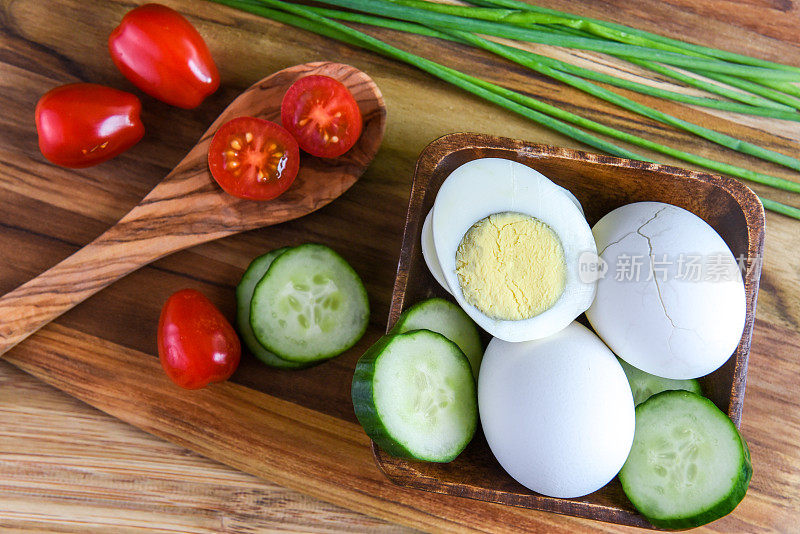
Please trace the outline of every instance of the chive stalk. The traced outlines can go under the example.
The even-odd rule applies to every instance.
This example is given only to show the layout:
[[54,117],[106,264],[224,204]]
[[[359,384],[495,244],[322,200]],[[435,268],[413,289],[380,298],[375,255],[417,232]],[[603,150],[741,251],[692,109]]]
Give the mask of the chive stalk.
[[[602,140],[535,110],[535,106],[566,118],[572,115],[572,120],[587,128],[591,127],[606,134],[703,166],[729,174],[780,188],[787,188],[785,181],[800,188],[800,184],[682,152],[594,122],[540,102],[532,98],[470,76],[392,46],[373,37],[317,14],[307,8],[275,0],[212,0],[219,3],[228,5],[368,49],[410,64],[474,94],[529,118],[563,134],[612,154],[628,158],[652,161],[632,152]],[[800,210],[763,198],[766,209],[800,219]]]
[[[798,104],[799,100],[766,86],[766,81],[761,79],[759,84],[753,81],[715,73],[704,73],[697,69],[685,69],[685,71],[695,74],[699,74],[715,81],[732,80],[731,82],[723,82],[747,92],[742,92],[709,82],[703,79],[693,77],[672,66],[659,64],[657,62],[616,55],[614,56],[652,71],[674,79],[687,85],[745,103],[761,107],[767,107],[792,111],[800,108]],[[572,28],[562,27],[564,28],[549,28],[552,32],[576,36],[586,36],[586,33]],[[785,82],[773,82],[772,86]]]
[[[744,103],[761,107],[768,107],[792,111],[800,108],[800,100],[765,86],[763,79],[760,83],[716,73],[705,73],[697,69],[685,69],[685,72],[669,65],[665,65],[652,61],[623,56],[614,56],[654,72],[674,79],[685,84]],[[742,92],[709,82],[701,78],[693,77],[685,73],[698,74],[706,78],[725,83],[746,92]],[[553,28],[552,31],[577,36],[585,36],[585,33],[571,28]]]
[[[616,77],[545,56],[536,55],[538,61],[563,72],[637,92],[642,94],[708,108],[785,120],[800,121],[800,115],[793,108],[764,99],[745,99],[746,105],[732,102],[690,95],[663,89]],[[464,43],[465,41],[447,33],[415,23],[380,17],[360,13],[308,6],[309,9],[320,15],[330,18],[374,26]],[[523,54],[529,54],[530,52],[502,45]],[[723,92],[723,96],[730,96],[729,92],[745,95],[734,91]],[[709,84],[700,84],[699,88],[706,89]]]
[[[500,9],[494,8],[487,9],[436,3],[423,0],[384,0],[397,5],[426,10],[441,14],[450,15],[530,28],[534,25],[557,25],[579,31],[567,34],[579,38],[589,35],[633,45],[657,49],[672,53],[681,53],[700,58],[712,58],[715,50],[702,47],[675,46],[675,41],[666,38],[652,39],[653,33],[621,31],[608,24],[601,24],[594,20],[575,17],[571,18],[548,10]],[[773,97],[777,96],[774,91],[759,90],[759,85],[774,89],[779,93],[800,97],[800,88],[788,82],[769,79],[768,77],[742,74],[743,77],[751,79],[751,83],[739,83],[739,87]],[[631,56],[625,56],[610,50],[606,52],[629,60],[640,59],[639,65],[649,68],[653,66],[652,62]],[[783,65],[764,61],[746,61],[751,65],[760,65],[765,68],[788,67]],[[778,97],[782,101],[787,102],[794,107],[798,107],[798,100]],[[732,59],[738,62],[755,59],[733,54]],[[701,64],[681,66],[695,70],[704,70]],[[668,72],[661,70],[661,74],[674,75],[674,71]],[[778,70],[799,71],[793,68],[782,68]]]
[[650,40],[680,48],[687,51],[695,52],[727,61],[771,69],[800,73],[800,68],[731,52],[686,42],[616,23],[589,18],[546,8],[535,6],[519,0],[468,0],[470,3],[483,6],[498,7],[552,15],[589,22],[595,25],[617,30],[625,34],[644,37]]
[[792,107],[796,109],[800,109],[800,99],[793,96],[747,79],[742,79],[718,73],[710,72],[700,70],[695,72],[705,77],[748,91],[784,104]]
[[[643,105],[592,83],[552,68],[542,61],[543,56],[490,41],[464,31],[441,28],[431,23],[426,23],[431,28],[440,31],[468,44],[479,47],[584,91],[621,107],[652,119],[684,130],[731,149],[800,171],[800,160],[692,123]],[[788,190],[800,192],[800,184],[789,180],[783,180],[782,185]],[[367,22],[371,19],[362,17],[360,22]],[[409,0],[392,0],[406,4]]]
[[[771,107],[776,109],[791,110],[800,109],[800,100],[796,101],[788,96],[751,82],[721,75],[717,76],[712,73],[701,74],[710,79],[716,80],[749,92],[745,93],[732,90],[726,87],[706,82],[680,71],[673,67],[652,62],[627,58],[628,61],[655,72],[672,78],[685,84],[759,107]],[[746,82],[746,84],[729,83],[729,80]]]
[[[531,29],[536,26],[557,24],[578,31],[565,34],[561,33],[565,38],[585,39],[586,35],[599,37],[637,46],[662,50],[669,54],[682,52],[699,59],[712,59],[705,53],[679,47],[667,42],[654,40],[640,34],[630,34],[584,19],[569,18],[559,15],[528,10],[490,9],[441,4],[424,0],[382,0],[409,9],[426,10],[440,15],[458,17]],[[785,81],[773,80],[769,76],[765,76],[747,74],[743,72],[738,75],[780,92],[800,97],[800,88]],[[733,74],[733,72],[725,73],[721,70],[704,68],[704,64],[699,61],[694,64],[686,63],[679,66],[693,70],[707,70],[712,73]],[[609,48],[606,53],[627,59],[649,60],[638,56],[627,56]],[[437,17],[430,17],[428,24],[439,24]],[[530,40],[534,42],[545,42],[541,40],[525,39],[520,35],[519,39]],[[657,58],[659,62],[670,63],[668,59]],[[489,35],[508,37],[494,32]],[[587,49],[600,51],[598,46]],[[796,100],[792,99],[793,107],[797,107]],[[773,96],[774,92],[762,91]],[[328,0],[334,3],[341,3],[334,0]]]
[[664,63],[745,77],[791,81],[800,81],[800,72],[765,68],[731,63],[714,59],[688,56],[673,52],[598,39],[557,34],[539,30],[445,14],[423,9],[408,7],[385,0],[318,0],[319,3],[332,5],[429,25],[434,25],[440,29],[445,28],[557,46],[575,48],[656,61]]
[[[698,136],[731,149],[800,171],[800,160],[689,122],[641,104],[587,81],[551,68],[540,61],[537,54],[504,46],[466,32],[449,31],[454,35],[475,46],[479,47],[584,91],[585,92],[633,112],[692,133]],[[800,184],[796,184],[798,192],[800,192]],[[795,182],[786,181],[794,186]]]

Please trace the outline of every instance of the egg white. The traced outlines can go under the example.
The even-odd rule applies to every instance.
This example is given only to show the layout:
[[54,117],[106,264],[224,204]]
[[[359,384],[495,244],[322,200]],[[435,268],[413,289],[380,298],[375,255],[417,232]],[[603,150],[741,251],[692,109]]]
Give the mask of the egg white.
[[[444,277],[441,264],[439,264],[439,256],[436,255],[436,248],[433,243],[433,225],[431,222],[433,212],[432,208],[425,217],[425,221],[422,224],[422,233],[420,237],[420,241],[422,245],[422,256],[428,269],[433,277],[443,289],[452,295],[453,294]],[[568,189],[558,186],[570,199],[581,212],[583,215],[583,207],[574,194]]]
[[[596,247],[590,228],[576,199],[540,173],[520,163],[500,158],[484,158],[468,162],[454,170],[443,183],[435,200],[430,223],[435,251],[446,283],[442,285],[452,293],[458,303],[477,324],[497,338],[515,342],[543,338],[561,330],[591,305],[595,294],[595,281],[582,281],[579,275],[580,261],[584,254],[596,255]],[[489,317],[465,300],[456,273],[456,251],[464,235],[474,223],[492,214],[503,212],[517,212],[529,215],[547,224],[561,240],[566,264],[566,282],[564,292],[551,308],[532,318],[520,320],[503,320]]]
[[449,287],[446,280],[437,256],[435,247],[433,242],[432,215],[432,209],[425,218],[422,229],[421,236],[421,247],[424,260],[429,270],[434,278],[446,291],[452,295],[452,291]]
[[[452,291],[447,284],[446,280],[437,256],[433,239],[432,216],[433,210],[431,209],[426,216],[424,220],[421,232],[421,248],[424,260],[430,272],[434,278],[446,292],[452,295]],[[583,215],[583,207],[571,191],[562,187],[562,191],[569,197]]]
[[633,441],[635,425],[633,396],[625,374],[618,360],[596,335],[578,323],[574,322],[561,331],[545,339],[519,343],[509,343],[496,338],[491,340],[482,361],[478,387],[479,413],[483,430],[491,450],[503,468],[517,481],[532,490],[551,497],[569,498],[582,496],[600,489],[618,473],[626,459]]

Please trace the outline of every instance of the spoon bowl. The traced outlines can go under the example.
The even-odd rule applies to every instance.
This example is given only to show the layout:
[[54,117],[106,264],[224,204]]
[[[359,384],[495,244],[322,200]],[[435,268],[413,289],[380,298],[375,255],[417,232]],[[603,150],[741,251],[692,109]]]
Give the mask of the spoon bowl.
[[[0,298],[0,354],[4,353],[38,329],[108,285],[129,273],[165,255],[195,245],[244,231],[289,221],[317,210],[340,196],[358,180],[377,153],[385,131],[386,109],[380,90],[366,74],[356,68],[338,63],[319,62],[298,65],[277,72],[261,80],[243,92],[224,110],[180,163],[135,207],[114,226],[74,254],[35,278]],[[325,75],[340,81],[349,89],[358,104],[364,122],[361,136],[353,148],[339,158],[327,159],[301,154],[300,170],[292,186],[278,198],[264,202],[241,199],[225,193],[215,182],[208,169],[207,154],[211,139],[221,125],[235,117],[248,116],[279,122],[281,102],[286,91],[295,81],[307,75]]]

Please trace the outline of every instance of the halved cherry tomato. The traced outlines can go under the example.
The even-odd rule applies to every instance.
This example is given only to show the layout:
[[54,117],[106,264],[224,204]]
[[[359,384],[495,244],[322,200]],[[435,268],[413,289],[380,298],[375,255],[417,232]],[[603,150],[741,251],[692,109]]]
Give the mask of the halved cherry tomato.
[[268,200],[277,197],[289,188],[298,173],[300,160],[298,144],[289,132],[273,122],[251,117],[238,117],[222,125],[213,137],[209,150],[208,161],[210,170],[217,183],[228,193],[241,198],[256,200]]
[[320,75],[310,75],[300,79],[291,86],[284,96],[281,108],[281,118],[283,126],[297,139],[300,148],[314,156],[329,158],[338,157],[353,147],[360,135],[363,127],[361,113],[353,96],[343,84],[332,78]]
[[241,349],[239,338],[231,325],[218,309],[199,290],[185,289],[172,294],[164,305],[160,317],[157,336],[159,357],[162,366],[173,382],[186,389],[199,389],[210,383],[227,380],[236,369],[240,361]]
[[86,167],[100,163],[116,156],[136,144],[144,136],[144,127],[140,119],[141,103],[135,95],[101,85],[85,83],[78,83],[60,86],[48,92],[39,99],[35,111],[35,120],[41,153],[49,160],[58,165],[74,168]]
[[157,4],[145,4],[128,12],[109,36],[109,48],[113,61],[121,72],[142,91],[168,104],[187,109],[196,107],[219,87],[219,73],[207,46],[202,37],[186,18],[171,8]]

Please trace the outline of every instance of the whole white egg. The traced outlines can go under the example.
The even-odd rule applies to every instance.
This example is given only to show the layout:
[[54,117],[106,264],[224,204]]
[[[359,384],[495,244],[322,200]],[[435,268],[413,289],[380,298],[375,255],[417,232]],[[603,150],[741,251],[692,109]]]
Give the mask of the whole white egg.
[[574,322],[558,333],[543,339],[519,343],[511,343],[493,338],[486,351],[479,376],[478,395],[481,424],[490,448],[501,465],[515,480],[533,491],[553,497],[566,498],[582,496],[600,489],[618,473],[627,458],[633,439],[635,426],[633,397],[623,369],[613,354],[596,335],[580,324]]
[[[422,243],[424,256],[429,268],[442,286],[452,294],[458,303],[477,324],[493,336],[504,340],[517,342],[543,338],[561,330],[587,309],[593,300],[595,292],[595,280],[582,279],[579,271],[583,255],[596,253],[593,235],[579,204],[573,195],[532,168],[514,161],[500,158],[482,158],[465,163],[453,171],[439,188],[428,223],[423,225]],[[563,251],[564,288],[553,304],[536,315],[518,319],[509,319],[490,316],[479,308],[465,296],[457,272],[457,252],[466,234],[477,222],[501,213],[516,213],[531,217],[545,224],[559,240]],[[502,284],[513,287],[516,281],[503,272],[492,271],[501,282],[489,285],[482,294],[488,294]],[[528,301],[527,296],[514,288],[514,298],[518,301]]]
[[672,205],[656,202],[639,202],[620,207],[603,217],[593,228],[600,257],[607,263],[607,274],[598,281],[596,299],[586,314],[595,331],[617,355],[628,363],[648,373],[671,379],[692,379],[711,373],[727,361],[737,347],[744,327],[746,311],[745,289],[737,262],[727,245],[713,228],[693,213]]

